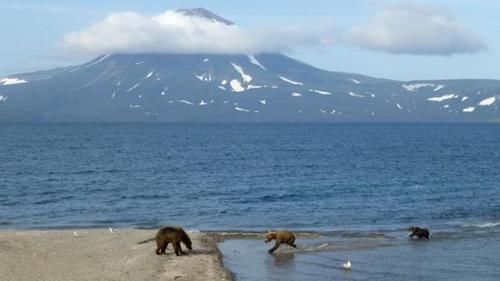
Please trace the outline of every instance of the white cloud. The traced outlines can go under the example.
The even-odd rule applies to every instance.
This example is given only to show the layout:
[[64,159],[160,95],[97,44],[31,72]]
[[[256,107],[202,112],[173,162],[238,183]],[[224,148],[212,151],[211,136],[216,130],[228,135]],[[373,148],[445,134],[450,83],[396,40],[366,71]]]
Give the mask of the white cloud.
[[247,29],[233,25],[229,25],[206,18],[186,15],[175,11],[167,11],[161,14],[151,17],[130,12],[112,14],[102,21],[96,23],[81,31],[67,34],[64,38],[62,45],[65,50],[82,54],[91,55],[110,53],[193,53],[238,54],[288,51],[297,46],[320,46],[331,45],[333,41],[331,37],[324,34],[332,34],[321,30],[314,30],[309,27],[295,27],[291,26],[283,27]]
[[391,53],[400,54],[433,55],[449,55],[461,53],[474,53],[485,49],[486,47],[477,34],[456,22],[454,18],[445,12],[423,6],[408,3],[397,6],[393,6],[379,12],[370,20],[363,24],[353,27],[350,33],[350,43],[357,45],[362,48],[377,50]]

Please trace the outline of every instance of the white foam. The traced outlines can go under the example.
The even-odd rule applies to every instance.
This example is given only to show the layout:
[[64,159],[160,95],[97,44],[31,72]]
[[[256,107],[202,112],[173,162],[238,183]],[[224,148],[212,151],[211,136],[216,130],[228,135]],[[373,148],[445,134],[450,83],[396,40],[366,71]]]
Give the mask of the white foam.
[[140,83],[138,83],[126,90],[126,92],[129,92],[135,89],[140,86]]
[[4,102],[7,101],[8,97],[6,96],[0,95],[0,102]]
[[136,109],[141,107],[141,105],[135,104],[130,104],[129,107],[133,109]]
[[465,108],[461,111],[465,112],[470,113],[475,111],[475,107],[471,106]]
[[145,78],[146,79],[150,78],[154,73],[153,71],[152,71],[148,73]]
[[496,97],[492,97],[484,99],[477,105],[482,106],[489,106],[495,103],[496,99]]
[[437,97],[433,97],[426,99],[429,101],[442,102],[442,101],[454,98],[458,98],[458,96],[453,94],[449,94],[445,95]]
[[139,65],[144,64],[144,61],[138,61],[140,62],[136,62],[135,65]]
[[265,100],[259,100],[260,103],[264,105],[266,105],[267,101]]
[[357,84],[361,84],[359,83],[361,82],[355,79],[350,79],[353,83]]
[[463,97],[462,97],[461,101],[463,102],[467,100],[468,98],[469,97],[465,96]]
[[231,63],[231,64],[236,71],[240,74],[244,82],[247,83],[251,82],[253,78],[249,75],[245,74],[241,66],[238,65],[234,63]]
[[221,83],[221,85],[226,85],[227,84],[227,80],[222,80]]
[[353,92],[349,92],[349,94],[350,96],[363,98],[366,96],[358,94],[357,94]]
[[396,105],[398,109],[403,109],[403,108],[398,102]]
[[207,62],[211,60],[209,58],[205,58],[204,60],[203,58],[203,62]]
[[295,92],[294,92],[290,95],[293,97],[301,97],[302,95],[302,94]]
[[190,105],[195,105],[191,102],[186,100],[180,100],[177,102],[182,103]]
[[164,91],[162,91],[161,94],[163,96],[167,93]]
[[203,100],[201,100],[199,104],[201,106],[207,105],[208,103]]
[[236,106],[234,109],[237,111],[244,112],[250,112],[250,110]]
[[318,90],[312,89],[308,90],[311,92],[312,92],[322,95],[332,95],[332,93],[330,92]]
[[223,86],[218,85],[217,87],[220,89],[225,91],[227,89]]
[[250,62],[255,65],[259,66],[261,69],[266,70],[267,70],[255,57],[254,55],[247,55],[249,59]]
[[295,85],[304,85],[304,83],[295,81],[292,80],[282,76],[278,76],[280,79],[288,83]]
[[230,81],[230,85],[234,93],[235,92],[242,92],[246,90],[242,87],[242,86],[240,82],[237,80],[235,79]]
[[14,78],[8,78],[8,77],[0,80],[0,83],[5,86],[8,85],[13,85],[18,84],[27,83],[27,81],[22,79]]

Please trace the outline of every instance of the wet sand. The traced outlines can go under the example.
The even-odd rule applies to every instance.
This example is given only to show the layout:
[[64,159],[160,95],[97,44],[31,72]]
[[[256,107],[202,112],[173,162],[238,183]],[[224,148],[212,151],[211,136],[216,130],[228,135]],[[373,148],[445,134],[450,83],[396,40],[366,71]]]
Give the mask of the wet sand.
[[189,233],[193,243],[193,250],[188,255],[176,257],[170,245],[166,255],[158,256],[154,253],[155,241],[140,245],[136,243],[156,235],[156,230],[130,230],[119,229],[111,232],[107,229],[83,229],[81,230],[19,231],[0,231],[0,274],[2,280],[31,281],[55,281],[112,280],[123,281],[130,280],[137,281],[162,280],[221,281],[232,280],[231,274],[223,267],[220,254],[217,248],[219,237],[216,233]]

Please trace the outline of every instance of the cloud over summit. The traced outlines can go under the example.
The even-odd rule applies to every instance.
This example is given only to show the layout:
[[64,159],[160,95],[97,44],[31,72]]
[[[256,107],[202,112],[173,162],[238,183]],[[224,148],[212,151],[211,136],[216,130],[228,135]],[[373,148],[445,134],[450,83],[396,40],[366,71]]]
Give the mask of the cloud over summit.
[[326,39],[323,32],[295,26],[250,29],[228,24],[208,18],[190,15],[180,12],[170,10],[152,17],[130,12],[112,14],[102,21],[96,23],[81,31],[67,34],[64,38],[63,43],[64,49],[77,53],[95,55],[107,53],[202,53],[225,54],[238,54],[287,51],[292,49],[296,46],[316,46],[325,44],[333,40]]

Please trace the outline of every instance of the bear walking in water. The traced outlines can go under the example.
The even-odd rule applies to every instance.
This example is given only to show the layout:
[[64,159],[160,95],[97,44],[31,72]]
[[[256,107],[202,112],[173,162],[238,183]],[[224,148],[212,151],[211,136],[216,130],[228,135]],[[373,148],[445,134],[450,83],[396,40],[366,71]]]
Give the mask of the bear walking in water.
[[413,233],[408,236],[411,238],[415,237],[416,235],[418,239],[426,238],[424,239],[429,240],[429,233],[428,229],[412,226],[407,230],[412,232]]
[[296,248],[296,245],[294,244],[295,240],[295,236],[292,232],[286,231],[278,231],[274,232],[269,232],[265,235],[266,239],[265,242],[267,243],[273,240],[275,240],[275,245],[270,249],[267,251],[271,254],[276,250],[277,250],[282,243],[284,243],[292,247]]

